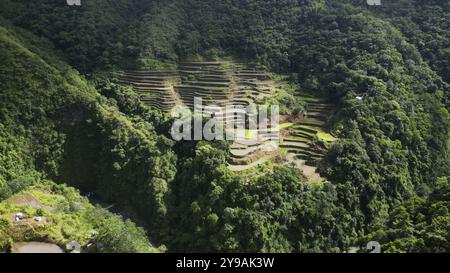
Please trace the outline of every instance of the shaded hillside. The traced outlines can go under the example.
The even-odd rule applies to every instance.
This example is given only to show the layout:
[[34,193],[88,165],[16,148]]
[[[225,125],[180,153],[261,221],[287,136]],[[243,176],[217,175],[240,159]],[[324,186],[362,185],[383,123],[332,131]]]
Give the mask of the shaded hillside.
[[[3,7],[0,32],[0,82],[1,86],[0,115],[0,196],[2,201],[47,179],[74,186],[85,192],[93,192],[101,200],[131,211],[144,221],[153,242],[167,245],[169,251],[280,252],[341,252],[374,238],[379,240],[387,251],[440,252],[448,250],[449,240],[448,218],[449,134],[448,93],[448,5],[438,1],[389,12],[369,8],[361,1],[338,2],[319,0],[269,0],[225,1],[183,0],[161,1],[90,1],[81,7],[70,7],[59,1],[29,2],[0,0]],[[220,60],[229,56],[256,63],[270,71],[282,72],[302,93],[325,99],[335,110],[327,118],[327,129],[337,135],[326,156],[314,156],[314,163],[320,159],[318,172],[329,181],[313,185],[305,180],[297,169],[275,162],[267,175],[248,177],[235,174],[226,167],[230,159],[229,144],[223,141],[172,141],[168,139],[171,119],[141,102],[138,95],[130,88],[115,84],[110,70],[171,69],[186,61]],[[303,109],[303,97],[291,93],[292,99],[281,103],[282,109]],[[293,133],[320,132],[300,124],[294,128]],[[312,103],[319,116],[331,107]],[[188,86],[189,99],[194,94]],[[158,105],[153,98],[149,104]]]

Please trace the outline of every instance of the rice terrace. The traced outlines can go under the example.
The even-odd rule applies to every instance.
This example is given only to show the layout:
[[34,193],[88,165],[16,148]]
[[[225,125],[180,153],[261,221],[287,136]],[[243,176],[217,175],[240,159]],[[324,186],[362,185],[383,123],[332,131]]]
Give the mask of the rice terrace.
[[[178,272],[215,271],[281,272],[310,262],[318,271],[334,257],[341,260],[374,256],[385,257],[392,253],[450,253],[450,155],[450,1],[440,0],[378,0],[72,0],[0,0],[0,257],[21,256],[15,253],[58,253],[84,260],[89,252],[100,266],[105,253],[118,253],[108,264],[139,265],[121,259],[142,259],[147,267],[157,265]],[[17,267],[48,265],[41,256],[25,255],[13,265]],[[155,255],[121,255],[127,253],[150,253]],[[416,255],[410,265],[422,262]],[[383,265],[373,260],[364,264]]]

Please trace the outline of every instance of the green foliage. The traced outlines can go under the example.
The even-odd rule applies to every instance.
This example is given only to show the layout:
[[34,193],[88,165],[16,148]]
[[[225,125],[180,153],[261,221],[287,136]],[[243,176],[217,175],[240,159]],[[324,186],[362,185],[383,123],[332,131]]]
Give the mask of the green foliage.
[[370,240],[376,240],[382,243],[383,251],[392,253],[397,252],[446,253],[450,251],[450,230],[449,232],[450,220],[449,212],[450,206],[450,190],[448,177],[443,177],[438,179],[433,192],[426,198],[414,198],[408,201],[404,204],[395,208],[390,215],[387,223],[387,227],[369,234],[365,237],[365,241]]
[[280,107],[279,111],[281,115],[290,115],[294,116],[300,114],[304,109],[304,104],[302,100],[296,95],[300,88],[294,84],[284,83],[276,87],[274,91],[274,95],[269,97],[265,97],[260,103],[266,105],[277,105]]
[[[448,233],[449,117],[448,110],[449,78],[449,6],[441,1],[403,1],[400,9],[374,9],[359,1],[287,0],[209,1],[197,0],[147,1],[90,1],[79,8],[69,8],[56,1],[25,2],[2,0],[0,38],[0,190],[1,201],[48,178],[75,186],[83,191],[93,191],[103,201],[131,208],[146,220],[152,240],[167,245],[170,251],[281,252],[340,252],[373,239],[380,240],[386,252],[448,252]],[[228,144],[224,142],[172,142],[168,137],[170,120],[160,113],[143,105],[132,90],[112,83],[110,74],[99,73],[89,77],[89,82],[66,64],[63,59],[84,74],[116,68],[134,68],[163,69],[172,68],[182,59],[209,60],[224,56],[253,60],[268,69],[289,74],[294,82],[282,85],[276,94],[262,102],[268,104],[281,103],[283,114],[295,114],[303,109],[302,98],[295,92],[299,90],[323,96],[336,105],[336,112],[328,123],[339,138],[319,168],[322,175],[332,182],[311,186],[294,169],[278,165],[262,176],[246,177],[235,175],[226,168]],[[98,238],[108,252],[156,252],[146,243],[144,231],[133,224],[100,209],[89,212],[88,222],[101,232]],[[0,239],[6,224],[0,221]],[[39,39],[24,29],[51,40]],[[66,202],[65,209],[69,211],[75,208]],[[74,234],[67,227],[64,234]]]
[[[277,167],[271,175],[261,177],[245,182],[244,177],[236,176],[226,169],[223,152],[215,145],[200,142],[196,145],[195,156],[183,162],[179,169],[180,173],[175,180],[170,203],[174,208],[169,214],[174,225],[167,242],[169,249],[176,251],[230,251],[259,252],[322,251],[333,252],[348,246],[357,229],[355,221],[345,221],[353,218],[341,207],[336,205],[338,196],[332,185],[328,184],[323,188],[307,186],[296,169],[285,167]],[[344,223],[339,228],[335,228],[335,222]],[[190,183],[184,182],[191,177]]]
[[47,37],[59,48],[63,48],[65,56],[69,63],[85,74],[100,67],[105,68],[110,68],[120,62],[126,62],[132,57],[138,56],[136,33],[128,29],[127,19],[138,11],[131,1],[125,0],[115,1],[112,5],[108,0],[94,1],[87,1],[79,7],[68,7],[65,2],[50,0],[35,2],[2,0],[1,6],[3,7],[0,14],[4,17],[11,20],[14,24],[32,31],[39,36]]
[[164,251],[165,250],[162,246],[158,249],[152,247],[147,238],[146,233],[143,228],[137,227],[134,223],[129,220],[123,220],[122,217],[114,215],[103,209],[97,208],[88,212],[87,217],[98,235],[94,239],[95,242],[100,243],[100,248],[102,252],[111,253],[155,253]]
[[[0,242],[0,248],[9,248],[12,243],[24,241],[43,241],[63,246],[74,240],[84,246],[92,239],[91,232],[95,231],[98,235],[94,241],[101,252],[120,252],[124,253],[147,252],[159,252],[165,249],[155,249],[150,243],[144,230],[128,220],[123,219],[103,209],[92,206],[87,199],[81,196],[78,191],[65,185],[58,185],[48,181],[44,181],[38,185],[30,187],[27,191],[21,192],[7,200],[0,202],[0,232],[3,236]],[[24,219],[17,223],[12,223],[13,216],[18,212],[24,212]],[[42,216],[41,223],[32,219],[36,216]]]

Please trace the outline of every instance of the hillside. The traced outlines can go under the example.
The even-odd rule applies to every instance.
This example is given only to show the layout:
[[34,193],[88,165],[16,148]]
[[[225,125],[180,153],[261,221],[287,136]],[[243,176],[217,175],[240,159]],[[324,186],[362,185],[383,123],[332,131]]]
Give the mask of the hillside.
[[[142,152],[149,154],[160,154],[159,149],[155,146],[157,139],[156,133],[149,123],[141,122],[133,122],[120,113],[118,109],[99,96],[98,92],[71,68],[49,55],[48,44],[43,43],[33,36],[18,30],[2,28],[0,29],[1,37],[1,84],[2,96],[1,109],[2,149],[0,181],[0,197],[4,200],[21,191],[42,184],[48,178],[65,184],[69,181],[84,191],[95,191],[107,200],[111,197],[106,186],[103,194],[96,190],[103,183],[114,183],[113,170],[122,167],[114,159],[114,153],[121,153],[113,147],[120,144],[126,146],[128,141],[142,141]],[[141,179],[156,179],[159,175],[154,175],[146,168],[149,178],[142,175]],[[145,234],[137,233],[135,240],[147,241]],[[74,145],[74,141],[85,140],[84,145]],[[132,248],[128,251],[140,251],[145,248]],[[99,149],[94,152],[88,150],[93,146]],[[64,240],[74,239],[70,233]],[[101,172],[109,173],[109,179]],[[116,183],[123,180],[117,176]],[[116,139],[116,144],[109,140]],[[126,133],[127,139],[122,138]],[[16,36],[11,33],[15,30]],[[78,193],[71,194],[76,197]],[[7,206],[7,211],[11,212]]]
[[[9,235],[7,240],[0,241],[0,248],[25,240],[36,240],[63,245],[74,239],[85,240],[86,232],[97,230],[106,252],[150,252],[167,250],[174,252],[345,252],[354,247],[364,249],[369,240],[380,241],[385,252],[450,252],[449,147],[449,91],[450,13],[447,1],[399,1],[397,9],[370,7],[364,1],[286,0],[209,1],[199,0],[139,0],[85,1],[81,7],[66,6],[62,1],[48,0],[36,2],[0,0],[0,68],[0,233]],[[178,104],[193,108],[193,96],[200,96],[211,105],[280,105],[281,124],[267,130],[246,130],[244,134],[261,136],[255,141],[174,141],[169,133],[173,120],[169,111]],[[45,217],[53,218],[57,230],[25,238],[18,236],[11,218],[18,209],[34,215],[37,211]],[[11,206],[11,201],[29,195],[46,207],[61,206],[47,201],[51,194],[65,206],[82,203],[80,210],[45,210],[23,204]],[[110,221],[133,236],[112,241],[100,236]],[[271,152],[263,150],[269,137],[280,132],[280,148]],[[72,216],[83,234],[63,230]],[[131,247],[124,247],[128,239],[132,241]]]

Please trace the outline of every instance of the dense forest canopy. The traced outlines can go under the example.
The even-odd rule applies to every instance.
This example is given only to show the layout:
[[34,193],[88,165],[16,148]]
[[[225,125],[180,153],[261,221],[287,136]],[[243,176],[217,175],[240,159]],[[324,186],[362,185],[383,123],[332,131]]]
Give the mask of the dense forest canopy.
[[[450,252],[449,146],[450,42],[450,6],[448,1],[397,1],[395,6],[382,8],[367,5],[366,1],[298,0],[110,0],[82,1],[81,7],[69,6],[60,0],[25,1],[0,0],[0,202],[20,193],[45,187],[50,193],[65,196],[69,203],[82,197],[71,186],[84,193],[93,192],[103,203],[113,203],[123,211],[132,211],[130,218],[145,227],[146,231],[100,208],[95,208],[84,200],[86,208],[76,215],[99,230],[111,228],[110,234],[124,229],[132,235],[126,238],[100,237],[107,251],[114,252],[169,251],[255,252],[343,252],[354,246],[363,246],[370,240],[378,240],[387,252]],[[328,125],[339,138],[320,165],[319,171],[328,181],[321,184],[310,184],[296,169],[286,165],[275,166],[269,175],[258,176],[251,181],[227,169],[228,143],[224,141],[173,141],[168,133],[172,119],[159,111],[143,104],[132,89],[115,83],[113,72],[124,69],[171,69],[182,60],[217,60],[231,58],[255,61],[268,70],[286,75],[305,92],[328,98],[337,108]],[[8,233],[8,225],[0,221],[0,235]],[[0,239],[0,249],[9,243]],[[0,207],[0,214],[8,209]]]

